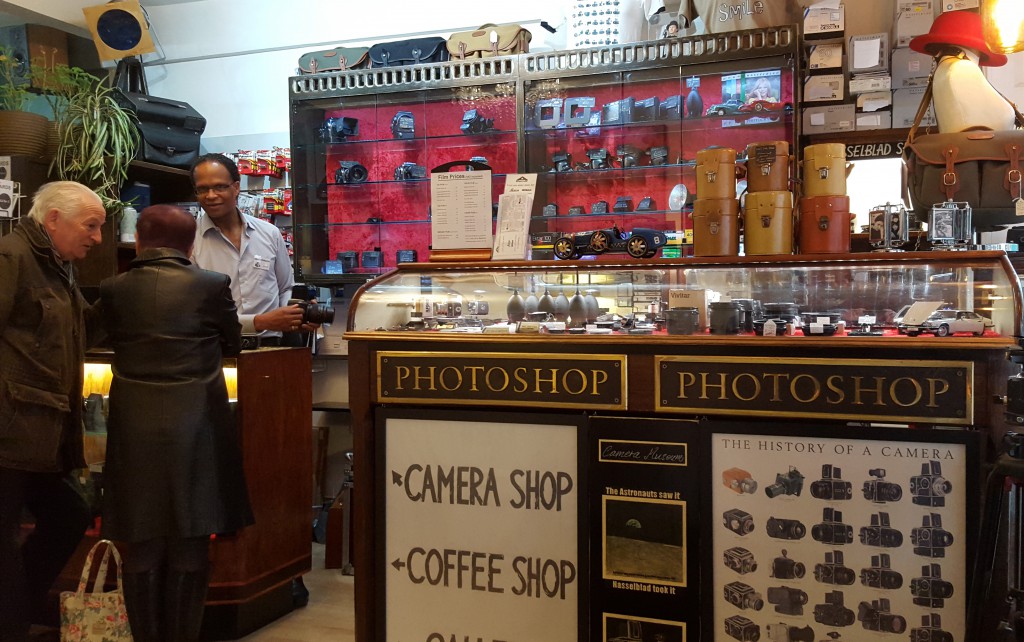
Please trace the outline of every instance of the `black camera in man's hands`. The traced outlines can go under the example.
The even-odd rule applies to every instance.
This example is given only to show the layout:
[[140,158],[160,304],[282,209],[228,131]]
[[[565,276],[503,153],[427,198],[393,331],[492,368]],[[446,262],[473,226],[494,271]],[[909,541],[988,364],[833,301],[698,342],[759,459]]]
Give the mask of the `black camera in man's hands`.
[[356,161],[339,161],[339,167],[335,173],[335,183],[342,184],[354,184],[367,182],[368,176],[368,171],[365,166]]
[[303,310],[302,323],[321,325],[325,323],[333,323],[335,316],[335,309],[331,306],[313,302],[318,294],[318,287],[305,284],[294,284],[292,290],[292,297],[289,301],[289,305],[299,305]]

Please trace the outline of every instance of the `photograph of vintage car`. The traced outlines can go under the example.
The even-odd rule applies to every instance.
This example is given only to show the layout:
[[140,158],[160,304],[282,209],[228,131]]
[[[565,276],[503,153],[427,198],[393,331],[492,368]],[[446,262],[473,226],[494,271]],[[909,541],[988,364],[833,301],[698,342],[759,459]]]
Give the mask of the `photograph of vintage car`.
[[658,249],[666,245],[667,237],[663,231],[646,228],[636,228],[629,232],[624,231],[615,225],[610,228],[593,231],[579,232],[560,236],[554,241],[553,248],[555,256],[560,259],[567,260],[587,255],[596,255],[612,252],[625,252],[635,258],[650,258],[657,254]]
[[730,99],[724,102],[712,105],[706,110],[705,115],[708,116],[722,116],[739,113],[741,109],[741,102],[737,99]]
[[934,312],[919,324],[900,323],[897,327],[899,331],[909,336],[916,336],[922,333],[931,333],[936,336],[943,337],[959,333],[971,333],[977,336],[982,336],[986,330],[995,327],[991,320],[972,311],[951,309],[943,309]]

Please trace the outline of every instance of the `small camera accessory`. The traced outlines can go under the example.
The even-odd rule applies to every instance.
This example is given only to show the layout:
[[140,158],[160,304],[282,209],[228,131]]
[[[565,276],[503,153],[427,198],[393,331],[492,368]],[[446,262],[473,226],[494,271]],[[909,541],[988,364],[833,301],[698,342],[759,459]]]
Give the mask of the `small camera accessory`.
[[394,116],[391,123],[391,130],[393,138],[398,139],[410,139],[415,137],[415,119],[413,113],[408,111],[399,111]]
[[564,123],[566,127],[575,127],[587,124],[590,120],[592,111],[596,104],[595,97],[572,97],[566,99],[564,103]]
[[357,161],[339,161],[339,167],[335,173],[335,184],[348,184],[363,183],[367,181],[368,177],[368,169]]
[[598,170],[608,169],[609,165],[609,155],[607,149],[603,148],[599,148],[595,149],[588,149],[585,153],[590,160],[590,164],[583,164],[587,169]]
[[591,209],[591,214],[607,214],[609,209],[609,203],[604,200],[600,200],[592,204]]
[[549,203],[542,208],[542,215],[545,217],[554,217],[558,215],[558,207],[556,203]]
[[551,98],[537,101],[535,109],[535,123],[538,128],[545,129],[553,129],[557,127],[562,119],[562,113],[563,99],[559,98]]
[[320,128],[320,135],[322,142],[329,143],[334,143],[343,142],[350,137],[354,137],[358,135],[358,119],[349,117],[331,117],[327,118]]
[[606,125],[616,125],[627,124],[633,122],[632,112],[635,99],[632,97],[628,97],[621,100],[605,104],[602,109],[602,123]]
[[337,257],[342,263],[344,270],[349,271],[359,268],[359,254],[355,251],[345,251],[337,253]]
[[556,172],[568,172],[572,171],[571,162],[571,154],[567,152],[557,152],[552,155],[553,171]]
[[377,250],[372,250],[370,251],[363,251],[361,258],[362,264],[364,268],[378,268],[382,267],[382,253]]
[[619,160],[622,167],[625,168],[636,167],[638,164],[638,158],[640,154],[640,150],[635,146],[627,144],[617,146],[615,155]]
[[648,196],[642,198],[635,210],[639,212],[644,211],[652,211],[656,209],[655,204],[652,197]]
[[613,207],[613,211],[618,213],[629,212],[633,211],[633,201],[631,197],[627,196],[618,196]]
[[396,251],[396,264],[407,263],[412,263],[417,261],[417,254],[416,250],[406,249],[401,249]]
[[468,135],[483,133],[494,129],[494,123],[493,119],[484,117],[475,109],[471,109],[464,113],[460,127],[461,132]]
[[652,166],[668,165],[668,159],[669,151],[667,147],[663,146],[659,146],[651,148],[645,152],[650,157]]
[[632,122],[648,122],[657,120],[659,117],[658,109],[660,104],[656,95],[642,100],[635,101],[632,110]]
[[681,97],[678,95],[668,97],[662,101],[659,107],[660,113],[660,118],[666,120],[671,120],[680,119],[682,115]]
[[427,171],[425,167],[412,162],[404,162],[394,170],[394,179],[397,181],[405,181],[422,179],[426,178]]
[[570,216],[581,215],[585,214],[585,208],[581,205],[574,205],[569,207],[568,214]]

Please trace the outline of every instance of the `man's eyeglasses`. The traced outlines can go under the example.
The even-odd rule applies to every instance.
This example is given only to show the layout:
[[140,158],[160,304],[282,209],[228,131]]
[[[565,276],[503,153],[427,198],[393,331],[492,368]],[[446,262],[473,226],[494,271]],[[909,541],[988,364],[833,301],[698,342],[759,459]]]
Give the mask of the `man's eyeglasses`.
[[196,196],[203,196],[212,191],[220,195],[228,193],[234,185],[232,184],[215,184],[217,185],[203,186],[197,185],[194,189]]

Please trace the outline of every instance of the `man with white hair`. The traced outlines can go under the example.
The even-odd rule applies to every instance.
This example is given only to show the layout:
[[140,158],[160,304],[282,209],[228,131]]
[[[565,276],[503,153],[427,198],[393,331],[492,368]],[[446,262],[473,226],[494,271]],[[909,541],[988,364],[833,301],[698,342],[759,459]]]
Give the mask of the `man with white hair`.
[[[91,248],[101,243],[101,229],[106,217],[102,201],[92,190],[76,182],[60,181],[43,185],[34,197],[31,210],[10,234],[0,239],[0,579],[0,642],[27,641],[31,622],[52,622],[56,616],[45,612],[50,587],[77,546],[92,518],[88,506],[70,473],[84,466],[82,423],[83,366],[85,343],[84,317],[87,306],[75,282],[74,260],[83,259]],[[35,528],[22,543],[21,524],[25,509],[35,518]]]

